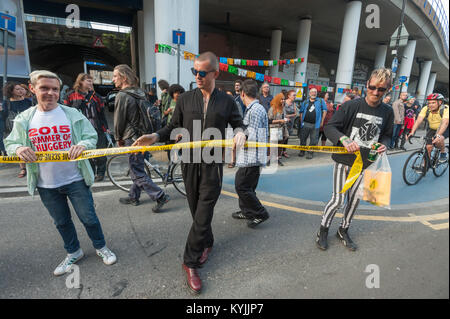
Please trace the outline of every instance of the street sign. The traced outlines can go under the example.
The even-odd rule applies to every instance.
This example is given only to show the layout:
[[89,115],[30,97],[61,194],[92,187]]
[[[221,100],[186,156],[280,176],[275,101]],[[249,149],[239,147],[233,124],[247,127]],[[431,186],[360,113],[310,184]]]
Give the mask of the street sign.
[[87,61],[85,63],[88,65],[101,66],[105,66],[107,65],[99,62]]
[[398,61],[397,57],[393,57],[395,58],[393,59],[391,68],[393,73],[396,73],[398,68]]
[[405,76],[400,76],[399,78],[399,82],[402,83],[406,82],[407,81],[407,77]]
[[392,48],[396,47],[396,42],[398,38],[399,41],[398,47],[399,45],[399,47],[406,46],[406,45],[408,41],[409,34],[407,31],[406,27],[402,24],[402,27],[400,36],[398,36],[399,30],[400,27],[398,27],[392,35],[390,39],[390,47]]
[[[10,32],[6,32],[8,33],[7,40],[9,50],[10,49],[15,50],[16,48],[16,35]],[[3,46],[4,48],[4,41],[6,31],[2,32],[0,32],[0,46]]]
[[173,44],[176,44],[185,45],[185,32],[183,31],[177,30],[173,30]]
[[12,32],[16,32],[16,17],[6,14],[7,13],[0,12],[0,27],[1,29],[5,29]]
[[100,36],[98,36],[95,40],[93,44],[93,47],[96,48],[104,48],[105,46],[102,41]]

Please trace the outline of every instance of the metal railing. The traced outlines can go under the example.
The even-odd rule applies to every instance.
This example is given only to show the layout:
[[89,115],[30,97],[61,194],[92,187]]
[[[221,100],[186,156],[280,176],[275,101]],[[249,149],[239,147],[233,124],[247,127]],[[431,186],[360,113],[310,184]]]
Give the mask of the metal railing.
[[[132,28],[123,26],[102,23],[85,21],[79,20],[79,28],[84,28],[109,31],[121,33],[130,33]],[[30,22],[46,23],[50,24],[61,25],[66,26],[66,19],[64,18],[44,16],[31,14],[25,14],[25,21]]]

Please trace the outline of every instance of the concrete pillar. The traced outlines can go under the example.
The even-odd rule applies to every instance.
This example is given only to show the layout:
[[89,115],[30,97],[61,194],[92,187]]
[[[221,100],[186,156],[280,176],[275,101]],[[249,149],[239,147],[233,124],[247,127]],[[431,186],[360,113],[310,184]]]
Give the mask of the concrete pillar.
[[300,19],[298,32],[297,39],[296,58],[304,58],[304,62],[296,63],[295,66],[294,81],[299,82],[306,82],[306,73],[308,57],[311,28],[311,24],[312,22],[310,18],[303,18]]
[[137,14],[133,14],[132,30],[130,34],[130,46],[131,60],[131,64],[130,66],[135,73],[137,73],[137,56],[138,52],[137,43],[138,42],[137,35],[137,30],[138,26],[137,21]]
[[344,89],[351,88],[354,63],[356,52],[356,47],[359,30],[359,26],[362,6],[362,1],[351,1],[347,3],[343,26],[337,70],[336,75],[336,88],[335,101],[342,102],[345,93],[339,93],[339,89]]
[[144,42],[144,12],[142,11],[138,11],[137,13],[138,43],[137,42],[138,48],[138,52],[139,78],[141,87],[146,83],[147,83],[145,71],[145,66],[146,58]]
[[[167,44],[176,47],[172,42],[172,31],[179,29],[186,32],[186,45],[181,45],[181,49],[195,54],[199,54],[199,0],[192,0],[188,1],[178,0],[154,0],[155,38],[155,43],[162,44]],[[156,73],[156,80],[165,79],[169,84],[173,84],[177,82],[177,57],[164,53],[155,53]],[[193,61],[183,59],[183,56],[180,61],[180,83],[187,91],[189,88],[189,84],[196,80],[190,70],[193,66]],[[160,95],[159,88],[158,89],[158,95]]]
[[417,92],[417,99],[421,104],[424,102],[425,98],[426,91],[430,74],[432,63],[432,61],[425,61],[422,66],[422,68],[420,78],[418,83]]
[[432,72],[429,77],[427,86],[426,93],[425,95],[427,96],[432,93],[433,93],[436,79],[436,75],[438,75],[434,72]]
[[154,0],[143,0],[143,10],[138,12],[138,23],[139,55],[139,69],[141,86],[152,83],[152,79],[156,76],[155,55],[154,49],[155,47],[155,25],[154,4]]
[[403,51],[401,59],[400,64],[398,75],[398,77],[404,76],[408,79],[404,82],[402,91],[407,91],[408,89],[411,71],[414,60],[415,51],[416,45],[416,40],[408,40],[408,42],[406,46]]
[[388,46],[386,45],[378,45],[378,46],[375,59],[374,68],[374,69],[383,68],[385,67],[385,64]]
[[[273,29],[272,32],[271,42],[270,59],[273,60],[279,60],[280,58],[281,45],[282,37],[282,30],[280,29]],[[273,77],[278,77],[278,70],[279,66],[277,65],[272,67],[271,67],[269,71],[269,75]]]

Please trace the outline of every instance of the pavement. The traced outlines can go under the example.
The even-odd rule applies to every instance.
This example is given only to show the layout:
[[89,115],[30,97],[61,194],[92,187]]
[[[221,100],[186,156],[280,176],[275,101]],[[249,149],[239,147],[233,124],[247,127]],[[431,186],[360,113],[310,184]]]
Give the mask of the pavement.
[[[78,264],[81,283],[80,288],[70,288],[70,275],[55,277],[52,272],[65,255],[60,237],[38,196],[32,197],[19,188],[25,186],[25,180],[17,178],[18,169],[16,164],[0,165],[0,294],[0,298],[113,299],[131,298],[146,299],[245,299],[249,298],[262,300],[277,299],[330,298],[343,299],[402,298],[449,298],[449,259],[448,184],[445,198],[433,198],[423,201],[419,199],[419,194],[430,187],[425,185],[428,178],[432,184],[440,181],[430,174],[420,181],[417,189],[397,190],[410,202],[394,201],[391,210],[373,208],[368,205],[360,205],[349,232],[360,248],[355,252],[350,252],[338,241],[335,235],[341,215],[337,214],[329,233],[329,250],[319,251],[314,242],[324,204],[330,194],[326,188],[315,198],[316,182],[311,174],[303,179],[314,185],[309,189],[300,183],[287,183],[311,170],[324,176],[322,187],[329,187],[331,160],[329,154],[317,154],[312,161],[297,157],[297,151],[288,150],[290,157],[274,176],[276,188],[267,189],[263,181],[256,192],[270,213],[270,218],[255,229],[248,228],[244,221],[231,219],[231,213],[239,209],[232,181],[236,168],[225,170],[223,191],[216,206],[212,225],[216,242],[207,264],[199,271],[204,288],[200,296],[192,296],[185,285],[181,265],[185,241],[192,221],[186,200],[171,185],[166,188],[172,199],[159,214],[151,213],[153,202],[143,194],[141,206],[123,206],[118,203],[118,198],[127,195],[107,181],[93,185],[94,200],[108,246],[118,255],[118,263],[107,267],[96,254],[78,218],[73,218],[85,256]],[[407,152],[391,152],[390,161],[395,170]],[[370,285],[371,269],[378,269],[378,285]],[[408,145],[409,150],[419,148],[420,144]],[[448,174],[439,178],[448,181]],[[290,143],[299,143],[293,138]]]

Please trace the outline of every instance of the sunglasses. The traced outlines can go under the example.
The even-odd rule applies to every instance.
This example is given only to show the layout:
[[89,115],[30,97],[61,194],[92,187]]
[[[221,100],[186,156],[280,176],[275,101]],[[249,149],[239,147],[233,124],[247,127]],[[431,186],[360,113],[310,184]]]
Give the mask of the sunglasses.
[[212,72],[216,72],[214,70],[210,71],[200,71],[196,70],[193,68],[191,68],[192,74],[195,76],[197,76],[197,73],[201,78],[206,77],[207,74]]
[[378,88],[375,86],[368,86],[368,89],[374,91],[376,90],[380,92],[384,92],[388,89],[383,87],[378,87]]

